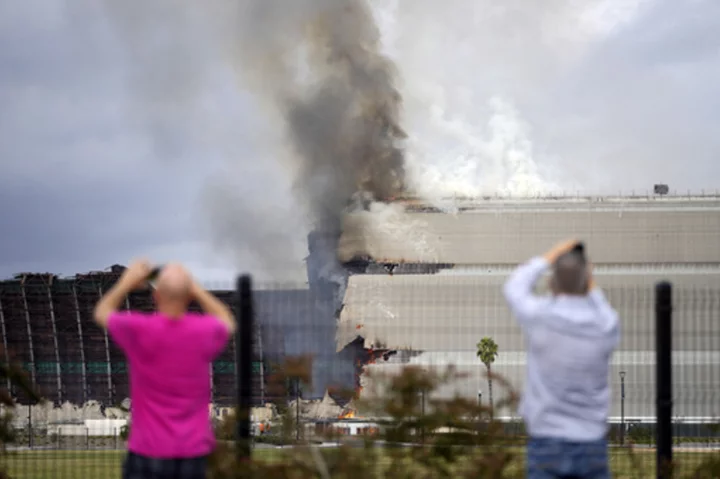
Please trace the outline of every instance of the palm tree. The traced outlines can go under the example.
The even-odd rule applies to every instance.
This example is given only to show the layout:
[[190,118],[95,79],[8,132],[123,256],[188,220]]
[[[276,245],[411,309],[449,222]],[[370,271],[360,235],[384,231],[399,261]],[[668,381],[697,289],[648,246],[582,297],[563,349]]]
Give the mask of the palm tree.
[[488,378],[488,391],[490,410],[491,419],[494,417],[491,368],[492,362],[493,364],[498,354],[498,345],[491,337],[483,337],[479,343],[477,343],[477,350],[476,355],[485,366],[487,370]]

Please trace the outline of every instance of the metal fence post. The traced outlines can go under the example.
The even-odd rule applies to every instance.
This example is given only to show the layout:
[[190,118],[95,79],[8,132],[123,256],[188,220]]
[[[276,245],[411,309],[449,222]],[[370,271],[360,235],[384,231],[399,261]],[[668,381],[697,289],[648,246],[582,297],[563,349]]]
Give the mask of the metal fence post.
[[620,371],[619,374],[621,382],[621,414],[620,437],[620,445],[623,446],[625,445],[625,392],[625,381],[626,371]]
[[656,432],[657,450],[657,478],[662,479],[667,478],[672,464],[672,328],[672,285],[668,282],[661,282],[656,285],[656,302],[655,306],[656,320],[656,384],[657,416],[656,420],[657,428]]
[[421,392],[421,419],[422,423],[421,428],[421,442],[424,446],[426,442],[425,434],[426,434],[425,416],[426,414],[426,392],[424,388]]
[[300,426],[301,428],[300,419],[300,378],[296,376],[295,381],[295,391],[296,409],[295,413],[296,427],[296,441],[299,442],[300,440]]
[[251,455],[251,409],[252,387],[252,346],[254,319],[252,286],[250,275],[241,275],[237,281],[237,326],[235,366],[237,371],[237,427],[236,434],[237,456],[240,461],[250,460]]
[[32,450],[34,445],[32,417],[32,399],[29,399],[28,408],[28,447]]

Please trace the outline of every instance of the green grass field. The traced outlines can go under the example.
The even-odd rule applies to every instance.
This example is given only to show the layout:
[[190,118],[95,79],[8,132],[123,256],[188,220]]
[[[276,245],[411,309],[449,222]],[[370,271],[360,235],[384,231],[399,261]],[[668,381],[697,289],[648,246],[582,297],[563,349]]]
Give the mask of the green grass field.
[[[2,459],[13,479],[105,479],[120,478],[121,466],[124,455],[122,451],[29,451],[25,452],[15,452]],[[632,460],[627,451],[613,451],[611,458],[613,477],[620,478],[655,477],[655,455],[653,450],[638,450],[633,453],[641,468],[642,474],[633,473]],[[704,452],[676,452],[674,456],[678,462],[680,474],[688,474],[709,454]],[[282,460],[284,451],[275,449],[261,449],[255,451],[254,457],[259,460],[272,461]],[[522,462],[522,451],[518,449],[518,459],[512,466],[512,472],[521,478],[524,466]]]

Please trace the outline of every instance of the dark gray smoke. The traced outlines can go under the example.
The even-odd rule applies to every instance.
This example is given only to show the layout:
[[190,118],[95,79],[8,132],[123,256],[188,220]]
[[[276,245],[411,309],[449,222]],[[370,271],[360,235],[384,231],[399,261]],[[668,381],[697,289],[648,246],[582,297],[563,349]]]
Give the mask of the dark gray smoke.
[[336,224],[354,193],[364,191],[377,200],[384,200],[402,193],[405,183],[404,160],[400,141],[406,137],[400,126],[401,98],[395,84],[396,71],[390,60],[382,54],[379,31],[366,0],[310,0],[287,2],[260,0],[245,0],[241,30],[242,77],[257,94],[265,96],[279,110],[298,168],[296,187],[307,202],[315,222]]
[[[232,146],[219,148],[230,164],[250,167],[273,159],[292,175],[298,216],[307,216],[311,230],[307,271],[316,309],[312,323],[303,328],[296,318],[289,318],[284,354],[314,354],[315,358],[315,395],[330,385],[354,387],[353,359],[341,366],[335,354],[335,320],[341,308],[349,274],[336,258],[343,212],[364,207],[371,201],[384,201],[401,194],[405,188],[403,141],[405,134],[400,126],[401,97],[395,85],[396,73],[393,63],[381,53],[380,33],[366,0],[205,0],[106,1],[106,7],[130,51],[132,92],[160,151],[176,151],[165,144],[169,139],[205,127],[201,122],[189,122],[184,116],[203,115],[201,96],[215,73],[233,71],[239,91],[250,94],[254,129],[270,132],[267,136],[280,144],[253,154],[232,155]],[[219,243],[242,252],[250,251],[274,264],[288,253],[286,237],[292,235],[273,206],[278,200],[276,186],[267,182],[262,191],[241,189],[228,193],[228,186],[211,188],[210,217],[222,237]],[[212,135],[215,144],[227,137]]]
[[323,318],[320,324],[309,325],[301,342],[320,346],[302,352],[314,354],[313,395],[317,396],[328,387],[355,388],[355,357],[337,357],[334,336],[337,316],[341,309],[349,274],[336,258],[342,215],[349,208],[361,207],[369,201],[386,200],[402,193],[405,186],[404,158],[401,142],[405,136],[400,126],[401,96],[395,87],[395,67],[381,52],[380,34],[366,0],[312,0],[285,2],[251,0],[246,2],[242,39],[244,64],[249,71],[242,76],[255,91],[266,98],[277,110],[286,130],[298,169],[296,185],[311,214],[315,229],[309,236],[308,279],[313,293],[318,300],[316,313]]
[[[341,215],[355,193],[362,191],[376,201],[399,195],[406,188],[402,140],[406,137],[400,126],[401,98],[395,85],[396,73],[393,63],[381,53],[380,33],[366,0],[208,0],[200,3],[193,0],[128,0],[121,2],[105,0],[106,11],[121,38],[127,58],[129,83],[139,126],[144,124],[154,141],[158,156],[178,156],[191,139],[200,144],[192,155],[225,157],[231,177],[245,177],[210,189],[207,208],[221,247],[230,250],[235,243],[238,257],[251,250],[276,269],[282,267],[292,240],[305,234],[287,223],[290,210],[327,230],[338,230]],[[205,104],[220,89],[228,86],[218,79],[230,77],[237,96],[250,98],[243,103],[245,122],[210,111]],[[292,178],[296,203],[289,206],[280,183],[258,175],[256,166],[270,163]],[[262,238],[272,239],[273,248]]]

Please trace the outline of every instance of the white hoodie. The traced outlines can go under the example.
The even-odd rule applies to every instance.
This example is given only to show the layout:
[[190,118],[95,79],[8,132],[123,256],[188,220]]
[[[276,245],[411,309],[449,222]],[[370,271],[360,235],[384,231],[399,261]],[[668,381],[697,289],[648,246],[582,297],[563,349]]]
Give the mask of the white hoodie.
[[609,304],[600,290],[594,289],[585,296],[572,296],[564,295],[541,297],[533,295],[533,289],[538,279],[550,266],[543,257],[533,259],[517,268],[504,285],[504,295],[513,313],[524,330],[527,346],[527,376],[520,408],[529,436],[537,438],[555,438],[578,442],[599,440],[606,436],[608,428],[607,422],[611,397],[608,379],[611,356],[620,339],[618,314]]

